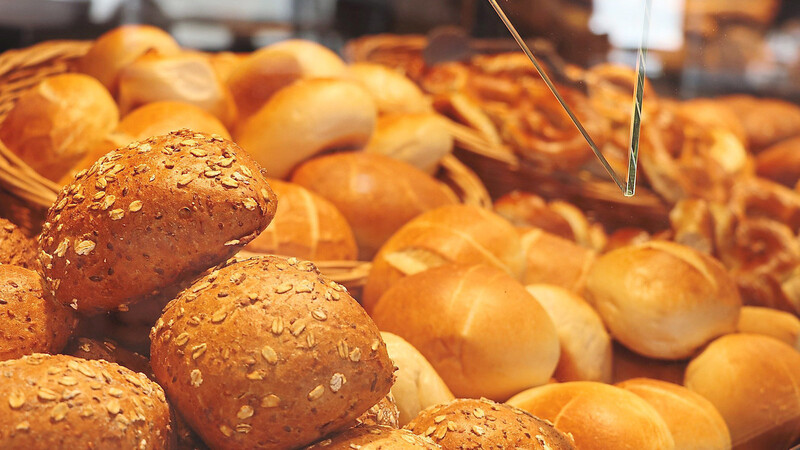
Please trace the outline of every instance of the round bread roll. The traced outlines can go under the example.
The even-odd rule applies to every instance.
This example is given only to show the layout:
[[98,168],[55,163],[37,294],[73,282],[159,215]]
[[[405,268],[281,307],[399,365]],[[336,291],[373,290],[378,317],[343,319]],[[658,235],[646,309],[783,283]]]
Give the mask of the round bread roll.
[[230,262],[199,279],[168,305],[151,333],[151,363],[156,376],[181,414],[211,448],[247,448],[284,449],[306,445],[352,424],[355,419],[388,394],[393,380],[393,367],[375,324],[343,287],[322,277],[311,263],[271,256]]
[[361,85],[373,96],[379,113],[384,114],[404,114],[425,113],[433,111],[431,102],[414,82],[400,72],[380,64],[364,62],[359,62],[349,66],[347,72],[350,78]]
[[36,268],[36,244],[34,240],[30,239],[13,223],[3,218],[0,218],[0,264],[7,264],[19,266],[31,269]]
[[395,284],[380,298],[371,315],[380,329],[397,334],[405,339],[423,354],[457,397],[486,397],[501,401],[522,390],[546,383],[556,368],[560,351],[557,332],[547,313],[519,282],[500,269],[485,265],[462,265],[448,264],[410,276]]
[[717,336],[735,331],[741,305],[741,300],[735,282],[717,260],[688,247],[665,241],[652,241],[639,245],[621,248],[601,256],[590,270],[587,281],[587,297],[601,316],[615,338],[631,350],[648,357],[674,360],[691,357],[697,349]]
[[362,302],[367,311],[371,311],[385,291],[403,277],[449,263],[476,264],[485,264],[498,267],[519,280],[525,264],[520,239],[511,224],[492,212],[476,206],[464,205],[453,205],[438,208],[416,217],[395,233],[383,246],[375,257],[364,290]]
[[229,52],[224,51],[222,52],[202,53],[207,57],[214,70],[217,75],[218,79],[225,83],[227,83],[230,77],[239,65],[248,58],[251,54]]
[[[582,293],[585,288],[588,274],[597,257],[595,252],[568,240],[540,229],[521,229],[521,237],[522,249],[525,254],[526,264],[522,280],[524,284],[547,284],[559,286],[577,293]],[[553,255],[558,255],[557,263],[553,261]]]
[[34,271],[12,265],[0,264],[0,360],[15,359],[31,353],[56,353],[61,351],[67,343],[77,324],[77,319],[69,308],[45,298],[42,290],[40,278]]
[[359,259],[370,260],[384,242],[411,219],[427,211],[446,205],[451,205],[458,202],[445,185],[410,165],[382,155],[348,152],[317,157],[299,166],[292,177],[292,181],[316,193],[330,201],[344,216],[352,228],[359,250]]
[[794,187],[800,180],[800,136],[781,141],[769,147],[755,157],[756,165],[756,171],[759,176],[770,179],[777,182],[790,187]]
[[56,182],[76,163],[83,157],[93,143],[101,139],[118,125],[119,114],[111,94],[96,80],[83,74],[62,74],[47,78],[32,88],[22,93],[0,126],[0,138],[7,147],[41,175]]
[[495,200],[494,205],[494,211],[518,227],[527,228],[531,227],[541,229],[549,233],[574,242],[575,236],[570,223],[559,213],[551,209],[549,204],[540,196],[527,192],[515,190]]
[[348,450],[356,449],[365,450],[423,449],[433,450],[443,448],[426,437],[417,435],[407,430],[390,428],[392,427],[371,425],[351,428],[334,436],[307,447],[307,449]]
[[294,56],[302,67],[305,77],[310,78],[328,78],[341,77],[345,75],[347,68],[345,63],[336,53],[325,47],[315,42],[301,39],[289,39],[271,45],[265,48],[285,52]]
[[533,416],[520,409],[504,404],[496,403],[486,399],[457,399],[447,403],[433,406],[421,412],[406,428],[419,435],[428,436],[445,449],[506,449],[569,450],[577,448],[572,437],[559,431],[550,423]]
[[440,160],[451,152],[453,148],[453,138],[440,116],[432,113],[420,113],[416,114],[396,114],[384,115],[378,119],[375,131],[363,151],[369,153],[375,153],[385,155],[412,165],[419,169],[428,173],[434,173],[438,167]]
[[730,334],[717,339],[689,364],[685,377],[685,386],[709,400],[714,405],[725,420],[730,431],[733,447],[737,449],[782,449],[791,447],[800,437],[800,393],[797,388],[800,384],[800,354],[790,346],[774,338],[752,334]]
[[148,52],[168,55],[177,54],[180,50],[179,45],[169,34],[158,28],[147,25],[124,25],[116,28],[104,34],[97,39],[87,53],[78,62],[78,70],[99,80],[113,95],[117,95],[119,72],[132,63],[140,56]]
[[675,449],[696,450],[731,450],[731,438],[726,423],[720,414],[710,402],[701,396],[679,385],[662,381],[644,378],[637,378],[620,383],[617,386],[633,393],[640,397],[656,409],[668,426],[675,442]]
[[116,131],[131,136],[131,141],[144,139],[154,136],[162,135],[185,128],[195,131],[212,135],[216,134],[226,139],[231,139],[230,134],[223,124],[213,115],[205,110],[192,104],[176,101],[159,101],[144,105],[131,112],[120,121]]
[[397,368],[395,384],[390,389],[399,410],[399,425],[404,426],[415,417],[424,409],[435,404],[444,403],[454,399],[453,394],[427,359],[409,343],[401,337],[389,332],[380,332],[387,347],[388,354]]
[[790,345],[800,352],[800,319],[793,314],[771,308],[750,306],[743,306],[741,310],[737,327],[737,332],[757,334],[768,336],[778,339]]
[[348,81],[327,79],[312,79],[299,81],[279,91],[257,112],[237,128],[235,135],[238,143],[275,178],[287,178],[295,166],[312,156],[327,150],[362,147],[369,139],[375,127],[376,113],[374,102],[367,92],[357,84]]
[[356,419],[356,423],[359,425],[373,426],[378,425],[393,428],[400,428],[399,419],[399,409],[391,392]]
[[658,450],[667,450],[677,448],[667,425],[655,408],[633,393],[610,385],[596,382],[579,381],[575,382],[548,384],[522,392],[508,400],[508,404],[529,412],[540,418],[552,421],[556,429],[573,436],[577,447],[583,450],[649,449]]
[[4,377],[0,389],[0,447],[11,449],[75,449],[82,448],[105,449],[173,449],[174,441],[170,424],[170,410],[161,387],[147,378],[117,364],[104,361],[89,361],[65,355],[34,354],[19,359],[0,362],[0,372]]
[[612,378],[612,342],[599,316],[584,299],[565,289],[558,286],[542,284],[526,285],[527,291],[533,295],[546,312],[555,325],[561,347],[561,355],[553,376],[561,382],[572,381],[591,381],[610,382]]
[[145,104],[162,101],[175,101],[191,104],[200,108],[215,116],[226,126],[232,126],[236,119],[236,107],[229,90],[218,78],[207,58],[198,54],[184,53],[171,55],[149,54],[141,56],[122,70],[119,75],[119,99],[120,112],[124,115]]
[[629,350],[620,344],[615,342],[612,349],[613,359],[612,367],[613,371],[612,382],[616,383],[630,379],[641,378],[655,379],[676,384],[683,384],[684,374],[689,360],[669,361],[648,358],[640,355]]
[[116,309],[152,296],[202,272],[209,267],[229,258],[266,228],[275,213],[276,199],[257,165],[232,142],[187,130],[181,131],[135,143],[107,154],[60,192],[56,201],[49,211],[39,239],[40,256],[46,293],[60,302],[87,314]]
[[154,379],[148,358],[128,350],[120,346],[112,340],[108,339],[99,340],[85,337],[78,337],[69,342],[63,351],[64,354],[87,360],[103,360],[121,365],[135,372],[144,374],[149,378]]
[[358,248],[350,226],[345,218],[333,204],[319,195],[297,184],[270,179],[269,183],[278,198],[278,204],[274,219],[266,229],[245,248],[250,251],[291,256],[314,261],[339,260],[356,260],[358,253]]

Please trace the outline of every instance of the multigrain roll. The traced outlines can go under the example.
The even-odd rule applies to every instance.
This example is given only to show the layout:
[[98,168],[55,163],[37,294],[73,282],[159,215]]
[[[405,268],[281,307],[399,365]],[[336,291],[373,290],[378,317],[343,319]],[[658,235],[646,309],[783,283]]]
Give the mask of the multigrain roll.
[[84,313],[117,309],[152,296],[230,257],[266,228],[275,213],[276,199],[258,166],[231,141],[182,129],[181,131],[135,143],[107,154],[60,192],[56,201],[49,211],[39,239],[39,246],[46,294]]
[[474,264],[485,264],[500,268],[516,279],[521,277],[525,264],[519,237],[510,223],[492,212],[476,206],[464,205],[452,205],[438,208],[416,217],[401,228],[383,245],[374,259],[364,290],[362,304],[370,312],[386,290],[404,277],[449,263]]
[[170,410],[161,387],[147,378],[119,365],[103,361],[89,361],[70,356],[35,354],[18,359],[0,362],[0,373],[4,374],[0,388],[0,447],[12,449],[65,449],[69,448],[118,449],[172,449],[174,441],[170,424]]
[[741,310],[737,327],[737,332],[744,333],[758,334],[772,337],[782,341],[790,345],[800,352],[800,319],[793,314],[766,307],[743,306]]
[[46,78],[30,89],[22,93],[0,126],[0,140],[37,172],[50,180],[57,181],[86,154],[92,144],[102,138],[117,126],[119,113],[111,95],[97,80],[84,74],[67,73]]
[[520,283],[500,269],[485,265],[463,265],[447,264],[407,277],[387,290],[375,306],[371,315],[380,329],[401,336],[423,354],[457,397],[485,397],[501,401],[522,390],[546,383],[553,373],[559,360],[560,349],[556,330],[548,314]]
[[734,281],[718,261],[691,248],[665,241],[653,241],[644,244],[621,248],[601,256],[590,270],[587,281],[587,297],[603,319],[614,337],[627,347],[645,356],[674,360],[691,357],[697,349],[719,335],[735,331],[741,305],[741,299]]
[[800,437],[800,394],[796,388],[800,383],[800,354],[790,346],[771,337],[745,333],[726,335],[714,341],[688,365],[685,377],[685,386],[709,400],[714,405],[725,420],[731,435],[733,447],[737,449],[785,449],[791,447]]
[[375,131],[363,151],[367,153],[375,153],[385,155],[412,165],[421,170],[428,173],[434,173],[439,166],[439,161],[453,150],[453,138],[446,126],[442,117],[432,113],[417,113],[415,114],[390,114],[379,117]]
[[44,297],[39,276],[34,271],[12,265],[0,264],[0,360],[16,359],[31,353],[56,353],[61,351],[67,343],[77,323],[77,319],[69,308]]
[[457,399],[450,402],[433,406],[421,412],[406,428],[419,435],[428,436],[445,449],[505,449],[569,450],[577,448],[572,437],[556,429],[551,423],[531,415],[523,410],[504,404],[496,403],[487,399]]
[[569,291],[558,286],[542,284],[526,285],[526,289],[545,310],[556,327],[561,349],[561,355],[553,376],[560,382],[575,381],[597,381],[609,383],[612,378],[612,342],[599,315],[584,299]]
[[400,428],[399,417],[399,409],[391,392],[356,419],[356,424],[371,426],[378,425],[393,428]]
[[207,134],[217,134],[226,139],[231,139],[230,134],[220,120],[210,113],[196,105],[177,101],[159,101],[144,105],[132,111],[123,118],[115,130],[120,133],[124,133],[132,137],[131,141],[144,139],[154,136],[162,135],[185,128]]
[[416,84],[400,72],[379,64],[364,62],[358,62],[350,65],[347,69],[348,76],[367,90],[374,97],[379,114],[408,114],[432,112],[433,108],[430,101]]
[[[525,270],[522,279],[523,284],[548,284],[562,287],[578,294],[582,294],[585,289],[587,277],[592,266],[597,259],[596,252],[566,239],[537,228],[527,229],[519,229],[521,239],[522,249],[526,258]],[[557,261],[553,261],[553,255],[558,255]]]
[[425,449],[434,450],[443,448],[426,437],[417,435],[407,430],[375,425],[354,427],[305,448],[307,449],[344,450],[360,449],[365,450]]
[[168,306],[151,333],[151,363],[157,377],[182,415],[212,448],[251,448],[284,449],[306,445],[351,425],[355,419],[388,394],[393,380],[393,367],[375,324],[343,287],[322,277],[311,263],[270,256],[226,263],[197,281]]
[[410,165],[382,155],[349,152],[323,156],[311,160],[299,166],[292,177],[292,182],[311,190],[331,202],[344,216],[352,228],[359,250],[359,259],[370,260],[384,242],[410,220],[423,213],[442,206],[455,204],[457,201],[447,187],[430,176]]
[[401,337],[389,332],[381,332],[382,337],[387,347],[388,354],[397,368],[396,375],[396,380],[391,389],[392,394],[399,410],[399,425],[404,426],[426,408],[433,405],[448,402],[454,399],[453,394],[427,359],[415,348]]
[[659,450],[667,450],[676,448],[674,440],[667,425],[655,408],[633,393],[610,385],[594,382],[569,382],[549,384],[525,391],[508,400],[509,405],[525,410],[538,417],[552,421],[557,430],[573,435],[577,448],[584,450],[648,449]]
[[237,128],[235,133],[236,141],[275,178],[287,178],[296,166],[310,157],[328,150],[361,148],[367,142],[374,131],[377,115],[374,102],[368,93],[357,84],[349,81],[328,79],[311,79],[299,81],[279,91],[258,111]]
[[35,269],[36,259],[36,244],[35,240],[29,238],[13,223],[3,218],[0,218],[0,264],[6,264],[15,265],[31,269]]
[[640,397],[656,409],[668,426],[675,442],[675,449],[696,450],[731,450],[731,439],[726,423],[713,404],[701,396],[679,385],[657,380],[642,378],[637,378],[620,383],[616,385],[633,393]]
[[250,251],[291,256],[303,259],[318,261],[333,260],[355,260],[358,255],[358,248],[351,228],[347,220],[333,204],[321,196],[297,184],[270,179],[269,183],[278,198],[278,204],[274,219],[267,228],[245,248]]

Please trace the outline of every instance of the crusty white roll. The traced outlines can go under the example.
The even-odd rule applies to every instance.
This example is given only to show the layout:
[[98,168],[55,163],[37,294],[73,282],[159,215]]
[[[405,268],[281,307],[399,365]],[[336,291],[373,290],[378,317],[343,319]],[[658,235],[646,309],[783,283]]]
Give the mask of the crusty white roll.
[[135,137],[131,140],[140,140],[155,136],[161,135],[184,128],[211,135],[216,134],[226,139],[231,139],[230,133],[217,117],[205,110],[192,104],[176,101],[159,101],[144,105],[132,111],[122,119],[117,127],[117,131]]
[[399,426],[404,426],[425,409],[433,405],[447,402],[454,399],[453,394],[431,364],[420,352],[404,339],[395,334],[387,332],[381,332],[383,340],[386,344],[388,354],[398,369],[395,373],[396,379],[391,391],[400,413]]
[[415,114],[391,114],[380,117],[373,135],[363,150],[368,153],[379,153],[406,162],[426,172],[431,173],[435,172],[441,159],[453,150],[453,138],[441,117],[433,113],[417,113]]
[[117,94],[119,72],[142,55],[149,52],[153,52],[166,55],[177,54],[180,50],[178,43],[166,32],[158,28],[147,25],[125,25],[114,29],[104,34],[97,39],[87,53],[78,62],[78,70],[99,80],[113,95]]
[[118,102],[123,115],[145,104],[160,101],[176,101],[192,104],[212,114],[227,126],[232,126],[236,117],[236,107],[228,88],[219,80],[207,57],[193,53],[186,52],[172,55],[164,55],[148,53],[140,57],[120,71]]
[[677,360],[690,357],[703,345],[718,336],[735,331],[742,302],[736,284],[721,263],[711,257],[686,246],[664,241],[653,241],[639,245],[621,248],[601,256],[591,268],[587,280],[587,297],[604,320],[615,339],[637,353],[654,358]]
[[421,113],[433,111],[430,99],[427,98],[419,87],[407,77],[401,73],[379,64],[364,62],[351,64],[348,68],[349,77],[364,87],[372,95],[375,100],[379,113],[383,114],[400,113]]
[[[522,280],[524,284],[548,284],[560,286],[576,293],[580,293],[584,291],[589,270],[597,258],[595,252],[566,239],[537,228],[531,229],[520,229],[522,249],[525,254],[526,262],[525,270]],[[555,261],[553,255],[559,255]]]
[[511,405],[527,411],[536,416],[551,421],[558,430],[572,435],[578,448],[584,450],[622,450],[637,449],[668,450],[676,448],[674,441],[667,425],[656,409],[635,394],[620,388],[597,382],[580,381],[576,382],[549,384],[519,393],[506,402]]
[[310,79],[299,81],[279,91],[256,113],[243,123],[235,132],[237,142],[258,162],[262,165],[273,178],[286,178],[299,163],[325,150],[361,147],[368,141],[375,127],[377,115],[374,102],[369,94],[357,84],[349,81],[326,79]]
[[738,333],[724,336],[714,341],[688,365],[685,377],[685,386],[709,400],[716,407],[727,423],[735,449],[788,449],[800,438],[800,353],[787,344],[771,337],[752,334]]
[[87,75],[67,73],[54,76],[45,79],[21,95],[0,126],[0,139],[17,155],[41,175],[56,181],[66,174],[88,151],[90,147],[109,133],[118,123],[119,113],[112,97],[100,82]]
[[558,286],[543,284],[526,285],[527,291],[532,294],[548,314],[556,327],[561,348],[561,355],[554,376],[559,382],[576,381],[599,381],[609,383],[612,378],[612,344],[611,339],[601,319],[594,309],[582,298],[568,290]]
[[390,288],[380,299],[374,309],[372,316],[379,329],[397,334],[407,340],[425,356],[456,396],[474,398],[485,397],[501,402],[519,391],[548,382],[558,363],[560,350],[557,332],[548,314],[520,283],[502,270],[486,265],[466,265],[448,264],[407,277]]
[[724,419],[713,405],[705,398],[680,385],[653,379],[637,378],[617,384],[618,387],[628,390],[640,397],[656,409],[668,426],[675,442],[675,448],[683,450],[731,450],[731,437]]
[[787,312],[765,307],[747,306],[743,306],[741,310],[737,327],[737,331],[741,333],[746,333],[759,334],[773,337],[782,341],[790,345],[800,352],[800,319],[796,316]]

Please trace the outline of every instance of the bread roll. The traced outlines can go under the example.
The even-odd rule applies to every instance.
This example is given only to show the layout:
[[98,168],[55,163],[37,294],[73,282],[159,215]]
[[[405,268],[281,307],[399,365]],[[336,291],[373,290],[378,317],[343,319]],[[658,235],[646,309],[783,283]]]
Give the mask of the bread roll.
[[541,229],[552,234],[568,240],[574,241],[575,237],[570,223],[560,214],[550,208],[548,203],[540,196],[527,192],[515,190],[495,200],[494,205],[494,211],[518,227],[527,228],[531,227]]
[[783,100],[775,99],[760,99],[746,95],[732,95],[722,97],[718,99],[738,116],[744,128],[751,151],[758,152],[773,144],[788,138],[800,135],[800,106]]
[[19,266],[31,269],[35,269],[36,261],[36,242],[28,237],[13,223],[3,218],[0,218],[0,264],[6,264]]
[[49,211],[39,239],[39,247],[46,294],[60,302],[87,314],[116,309],[153,296],[201,273],[209,267],[230,257],[267,227],[275,212],[276,200],[258,166],[232,142],[187,130],[181,131],[135,143],[107,154],[73,182],[62,189]]
[[399,421],[399,410],[391,392],[356,419],[356,424],[361,425],[371,426],[378,425],[393,428],[400,428]]
[[383,243],[406,223],[418,215],[441,206],[455,204],[456,200],[446,186],[412,166],[382,155],[358,153],[338,153],[313,159],[299,166],[292,177],[292,181],[316,193],[330,201],[345,217],[352,228],[359,250],[359,257],[363,260],[371,259]]
[[271,256],[228,262],[198,280],[170,303],[152,331],[151,362],[155,374],[182,415],[212,448],[246,448],[285,449],[306,445],[351,425],[355,419],[388,394],[393,380],[393,368],[376,325],[343,287],[322,277],[311,263]]
[[600,317],[584,299],[565,289],[557,286],[544,284],[535,284],[526,286],[527,291],[532,294],[548,314],[556,328],[560,343],[561,353],[557,367],[553,376],[560,382],[573,381],[591,381],[610,382],[612,378],[612,343]]
[[684,374],[689,360],[670,361],[648,358],[631,351],[615,341],[612,352],[613,356],[613,361],[612,365],[613,371],[612,381],[616,383],[630,379],[641,378],[655,379],[676,384],[683,384]]
[[108,153],[119,148],[126,146],[137,140],[128,134],[114,131],[90,145],[88,150],[82,158],[75,164],[71,168],[58,182],[62,187],[75,181],[76,175],[84,171],[88,171],[94,163]]
[[741,310],[737,327],[737,332],[757,334],[768,336],[778,339],[790,345],[800,352],[800,319],[796,316],[786,312],[764,307],[747,306],[743,306]]
[[31,270],[12,265],[0,264],[0,361],[19,358],[32,353],[56,353],[61,351],[67,343],[77,323],[77,319],[70,309],[44,297],[39,276]]
[[433,108],[430,101],[416,84],[400,72],[376,63],[360,62],[349,66],[347,72],[350,78],[361,85],[373,96],[380,114],[408,114],[432,112]]
[[229,90],[218,78],[208,59],[200,55],[189,53],[181,53],[172,55],[147,54],[140,57],[121,71],[119,77],[119,101],[120,111],[124,115],[139,107],[153,102],[172,101],[188,103],[198,107],[217,117],[226,126],[232,126],[236,119],[236,107]]
[[404,426],[425,408],[452,400],[454,397],[450,390],[430,363],[417,349],[401,337],[389,332],[381,332],[382,337],[386,345],[389,356],[398,369],[395,374],[397,379],[391,389],[392,394],[399,410],[399,425]]
[[295,183],[289,183],[273,179],[268,182],[278,197],[278,204],[274,219],[267,228],[246,247],[248,251],[276,254],[317,261],[334,260],[355,260],[359,252],[350,226],[345,218],[333,204],[321,196]]
[[668,427],[655,408],[636,395],[626,390],[605,384],[594,382],[569,382],[546,385],[531,389],[514,396],[507,403],[543,419],[552,421],[557,430],[573,435],[577,448],[584,450],[648,449],[659,450],[667,450],[677,448]]
[[303,39],[287,39],[287,40],[275,43],[265,48],[285,52],[295,57],[303,69],[303,73],[306,78],[336,78],[344,76],[347,71],[347,67],[342,59],[335,53],[329,49],[315,42]]
[[696,450],[731,450],[731,438],[726,423],[713,404],[701,396],[679,385],[662,381],[644,378],[638,378],[619,383],[617,386],[636,394],[656,409],[668,426],[675,442],[675,449]]
[[412,275],[395,284],[381,297],[372,314],[379,329],[400,335],[422,353],[457,397],[486,397],[501,401],[524,389],[546,383],[556,368],[560,351],[557,332],[547,313],[519,282],[500,269],[485,265],[461,265],[449,264]]
[[434,173],[438,167],[441,159],[453,150],[453,138],[440,116],[430,113],[419,113],[417,114],[393,114],[381,116],[378,120],[375,132],[363,150],[368,153],[375,153],[385,155],[410,164],[427,173]]
[[756,156],[756,171],[759,176],[770,179],[777,182],[790,187],[794,187],[800,180],[800,136],[787,139],[769,147]]
[[676,360],[692,356],[697,349],[719,335],[735,331],[741,305],[741,301],[735,282],[718,261],[691,248],[665,241],[653,241],[644,244],[622,248],[601,256],[590,270],[587,281],[587,298],[599,313],[615,338],[630,349],[645,356]]
[[485,264],[498,267],[517,279],[521,277],[525,264],[520,240],[513,227],[501,217],[490,211],[475,206],[453,205],[438,208],[416,217],[395,233],[383,246],[375,257],[364,290],[362,303],[367,310],[371,311],[383,293],[403,277],[449,263],[476,264]]
[[442,448],[427,437],[416,435],[410,431],[382,426],[357,426],[307,447],[305,449],[346,450],[358,449],[362,450],[425,449],[434,450]]
[[132,63],[140,56],[148,52],[166,55],[173,55],[180,51],[179,45],[169,34],[155,27],[147,25],[124,25],[116,28],[104,34],[97,39],[87,53],[78,61],[78,70],[97,79],[115,96],[118,92],[119,72]]
[[241,63],[249,57],[249,54],[223,51],[222,52],[205,53],[219,80],[226,84],[232,74]]
[[363,146],[369,139],[375,127],[376,111],[374,102],[367,92],[357,84],[348,81],[324,79],[311,79],[299,81],[279,91],[257,112],[237,128],[235,135],[238,143],[275,178],[286,178],[299,163],[323,151],[335,149],[357,148]]
[[641,244],[650,241],[653,237],[644,229],[632,227],[625,227],[615,230],[609,237],[606,246],[602,251],[607,252],[623,247]]
[[[524,284],[547,284],[559,286],[579,294],[584,291],[588,274],[597,257],[595,252],[572,242],[539,229],[529,229],[521,232],[522,249],[526,257],[525,271],[522,280]],[[554,263],[553,255],[560,255]]]
[[550,423],[533,416],[522,410],[503,404],[499,404],[486,399],[457,399],[447,403],[433,406],[420,413],[406,428],[419,435],[429,436],[444,449],[506,449],[570,450],[577,448],[572,438],[556,429]]
[[782,449],[791,447],[800,437],[800,393],[797,388],[800,384],[800,354],[787,344],[770,337],[752,334],[730,334],[717,339],[689,364],[685,378],[685,386],[709,400],[715,406],[727,423],[734,449]]
[[226,139],[231,139],[230,134],[223,124],[215,116],[203,109],[192,104],[176,101],[159,101],[144,105],[131,112],[120,121],[116,131],[133,137],[132,141],[145,139],[154,136],[162,135],[185,128],[211,135],[216,134]]
[[91,145],[101,139],[117,125],[119,115],[113,99],[105,88],[93,78],[80,74],[62,74],[46,78],[34,87],[22,93],[0,126],[0,139],[14,153],[40,174],[54,181],[58,180],[85,155]]

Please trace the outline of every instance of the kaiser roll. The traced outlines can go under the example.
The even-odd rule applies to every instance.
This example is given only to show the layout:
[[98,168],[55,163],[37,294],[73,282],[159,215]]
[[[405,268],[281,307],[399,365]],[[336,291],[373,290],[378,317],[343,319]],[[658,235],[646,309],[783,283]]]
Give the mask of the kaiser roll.
[[451,152],[453,148],[453,137],[447,129],[442,117],[432,113],[418,113],[416,114],[392,114],[381,116],[378,120],[375,132],[363,150],[368,153],[382,154],[410,164],[427,173],[433,173],[438,169],[440,160]]
[[759,334],[776,338],[790,345],[800,352],[800,319],[793,314],[765,307],[743,306],[740,314],[737,328],[737,332],[744,333]]
[[13,223],[3,218],[0,218],[0,264],[6,264],[15,265],[31,269],[35,269],[36,259],[36,242],[28,237]]
[[185,128],[211,135],[216,134],[226,139],[231,139],[230,134],[223,124],[213,115],[207,111],[193,104],[176,101],[157,101],[142,106],[132,111],[120,121],[116,131],[129,135],[135,140],[145,139],[154,136],[162,135]]
[[400,72],[376,63],[360,62],[348,66],[347,73],[350,78],[360,84],[372,95],[375,100],[379,113],[386,114],[424,113],[433,111],[431,102],[416,84]]
[[358,449],[363,450],[382,450],[425,449],[434,450],[443,448],[426,437],[417,435],[408,430],[398,429],[376,425],[354,427],[305,448],[307,449],[344,450]]

